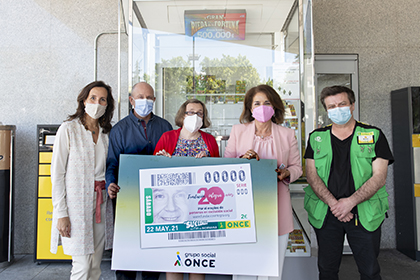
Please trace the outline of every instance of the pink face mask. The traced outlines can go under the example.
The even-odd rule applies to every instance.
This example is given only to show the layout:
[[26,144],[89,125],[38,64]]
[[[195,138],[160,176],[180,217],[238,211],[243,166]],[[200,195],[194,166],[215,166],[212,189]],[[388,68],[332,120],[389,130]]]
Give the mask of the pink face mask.
[[252,116],[258,121],[263,123],[269,121],[274,114],[274,110],[273,108],[269,106],[262,105],[253,109]]

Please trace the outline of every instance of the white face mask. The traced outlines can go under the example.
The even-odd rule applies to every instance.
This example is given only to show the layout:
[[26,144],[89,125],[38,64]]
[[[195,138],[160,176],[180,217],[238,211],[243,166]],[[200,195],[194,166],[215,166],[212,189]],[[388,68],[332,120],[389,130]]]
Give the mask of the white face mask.
[[184,119],[183,125],[189,132],[194,133],[200,129],[202,127],[203,123],[202,118],[201,118],[195,114],[191,116],[186,116]]
[[135,99],[135,106],[134,108],[136,113],[142,117],[145,117],[149,115],[152,111],[154,102],[153,100],[143,99]]
[[103,116],[106,110],[107,106],[105,106],[98,104],[86,103],[85,107],[85,111],[90,117],[94,119],[98,119]]
[[335,124],[342,125],[346,124],[350,119],[352,115],[351,113],[350,106],[345,106],[347,107],[338,107],[331,109],[328,110],[328,116],[331,120],[331,121],[335,123]]

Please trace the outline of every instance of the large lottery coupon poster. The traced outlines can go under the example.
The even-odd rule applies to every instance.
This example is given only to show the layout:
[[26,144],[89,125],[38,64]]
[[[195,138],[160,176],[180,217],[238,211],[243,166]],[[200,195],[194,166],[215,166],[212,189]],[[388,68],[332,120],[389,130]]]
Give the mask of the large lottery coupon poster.
[[206,166],[152,169],[140,170],[140,199],[141,221],[141,248],[150,248],[242,243],[256,242],[254,215],[254,209],[250,163],[245,164]]
[[196,158],[134,155],[120,155],[119,180],[120,191],[117,198],[112,263],[112,269],[125,270],[220,274],[278,276],[277,195],[276,160],[253,160],[222,158]]

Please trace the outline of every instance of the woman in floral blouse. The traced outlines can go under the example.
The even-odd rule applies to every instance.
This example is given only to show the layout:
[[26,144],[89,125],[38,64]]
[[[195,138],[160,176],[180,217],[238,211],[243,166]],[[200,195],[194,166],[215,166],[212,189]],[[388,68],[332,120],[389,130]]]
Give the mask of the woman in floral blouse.
[[[201,158],[204,157],[219,157],[219,149],[215,139],[212,135],[199,130],[210,126],[210,122],[208,118],[208,113],[204,103],[196,99],[190,99],[182,104],[176,115],[175,119],[176,125],[180,127],[179,129],[170,131],[163,134],[158,142],[154,152],[155,155],[163,155],[168,157],[177,156]],[[166,280],[183,280],[183,273],[178,273],[166,272]],[[189,278],[191,280],[204,280],[205,276],[204,274],[196,274],[190,273]],[[180,206],[175,203],[175,207]]]

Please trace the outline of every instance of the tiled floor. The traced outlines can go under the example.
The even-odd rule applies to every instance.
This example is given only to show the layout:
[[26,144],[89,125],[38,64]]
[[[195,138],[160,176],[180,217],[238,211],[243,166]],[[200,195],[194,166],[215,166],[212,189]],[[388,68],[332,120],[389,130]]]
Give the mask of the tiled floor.
[[[0,269],[0,280],[9,280],[13,279],[24,280],[54,280],[69,279],[71,267],[71,263],[44,263],[38,264],[33,262],[33,255],[16,255],[14,261],[11,265]],[[420,263],[412,260],[395,250],[382,250],[379,257],[382,271],[382,280],[409,280],[420,279]],[[343,256],[340,272],[340,280],[349,280],[360,279],[352,256]],[[114,273],[110,268],[112,263],[108,260],[104,260],[101,265],[102,271],[101,279],[115,279]],[[161,274],[160,280],[164,280],[164,274]],[[229,278],[225,276],[221,279],[225,280]],[[318,279],[316,275],[311,279]],[[214,279],[215,277],[210,277]]]
[[[35,263],[33,259],[33,255],[16,255],[13,263],[9,266],[0,270],[0,280],[10,280],[14,279],[19,280],[28,280],[32,279],[37,280],[59,280],[64,279],[68,280],[70,278],[71,264],[70,262],[66,263],[59,262],[51,263],[43,263],[39,264]],[[111,265],[111,261],[103,261],[101,265],[102,273],[101,279],[115,279],[114,272],[110,270]]]
[[[415,261],[396,250],[381,250],[380,254],[378,259],[380,264],[381,270],[381,275],[383,280],[420,280],[420,262]],[[342,263],[340,269],[340,280],[350,280],[359,279],[359,275],[357,269],[357,267],[352,256],[351,255],[343,256]]]

